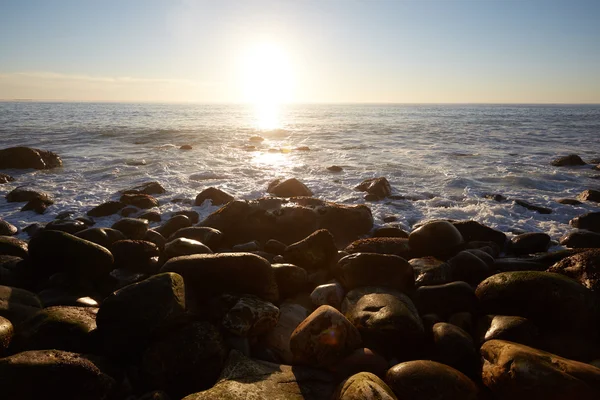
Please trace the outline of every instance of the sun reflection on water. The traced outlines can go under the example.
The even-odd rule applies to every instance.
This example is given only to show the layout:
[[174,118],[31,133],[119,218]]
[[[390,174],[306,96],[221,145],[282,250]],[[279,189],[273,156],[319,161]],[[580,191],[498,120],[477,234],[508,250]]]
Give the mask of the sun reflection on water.
[[255,125],[257,129],[262,130],[273,130],[281,128],[281,124],[280,105],[274,102],[263,102],[255,104],[254,109]]

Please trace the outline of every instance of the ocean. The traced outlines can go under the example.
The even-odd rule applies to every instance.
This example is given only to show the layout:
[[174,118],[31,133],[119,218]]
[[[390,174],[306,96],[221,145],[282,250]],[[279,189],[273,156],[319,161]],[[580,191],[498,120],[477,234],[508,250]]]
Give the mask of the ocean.
[[[62,156],[64,167],[51,170],[3,170],[17,180],[0,186],[0,217],[22,229],[33,222],[48,222],[62,211],[75,211],[83,214],[93,206],[118,197],[118,191],[152,180],[159,181],[168,192],[158,197],[163,215],[179,210],[193,208],[203,217],[218,208],[207,204],[196,207],[170,201],[183,198],[192,199],[203,189],[210,186],[218,187],[240,199],[252,199],[265,196],[268,183],[277,178],[295,177],[305,183],[318,198],[346,204],[365,204],[364,195],[353,188],[364,179],[383,176],[390,181],[397,198],[365,203],[372,209],[376,225],[382,225],[384,217],[395,216],[399,225],[408,232],[417,224],[430,219],[472,219],[508,233],[545,232],[557,239],[570,230],[568,220],[582,213],[599,210],[598,204],[565,205],[555,202],[560,198],[573,198],[584,189],[600,189],[599,171],[594,171],[591,165],[579,167],[552,167],[549,162],[558,156],[576,152],[585,160],[600,159],[600,105],[291,105],[260,108],[244,105],[74,103],[4,102],[0,104],[0,147],[27,146],[53,151]],[[23,185],[45,190],[54,196],[56,202],[42,215],[19,211],[23,204],[6,202],[5,196],[10,190]],[[554,210],[551,214],[540,214],[514,203],[515,198]],[[110,226],[119,216],[98,218],[96,226]],[[500,202],[486,198],[485,194],[501,194],[509,200]],[[335,174],[326,169],[332,165],[342,166],[343,171]],[[265,138],[262,142],[250,141],[253,136]],[[181,145],[191,145],[193,150],[180,150]]]

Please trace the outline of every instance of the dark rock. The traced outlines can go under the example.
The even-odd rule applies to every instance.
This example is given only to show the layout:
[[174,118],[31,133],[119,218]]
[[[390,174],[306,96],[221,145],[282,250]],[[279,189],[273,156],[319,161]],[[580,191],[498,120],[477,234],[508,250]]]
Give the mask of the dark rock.
[[303,268],[309,271],[313,271],[323,269],[329,269],[337,254],[337,250],[333,236],[324,228],[313,233],[302,240],[287,247],[284,253],[284,257],[286,261]]
[[566,258],[558,262],[548,269],[548,272],[558,273],[574,279],[587,288],[596,291],[600,291],[600,249],[596,249],[583,252]]
[[577,196],[577,199],[581,201],[587,201],[596,202],[596,203],[600,202],[600,191],[589,189],[591,190],[586,190],[581,193]]
[[479,357],[472,339],[468,333],[462,329],[452,324],[443,322],[437,323],[433,326],[433,347],[435,360],[452,367],[460,371],[466,375],[475,379],[479,373]]
[[310,151],[310,148],[307,146],[301,146],[296,148],[295,149],[295,150],[300,151]]
[[154,230],[159,233],[165,238],[168,238],[176,232],[183,228],[191,227],[192,223],[188,217],[184,215],[177,215],[172,217],[159,227]]
[[191,150],[194,148],[190,145],[189,145],[185,144],[187,145],[183,145],[178,149],[183,150]]
[[[453,325],[458,327],[473,337],[474,333],[474,321],[473,314],[466,312],[458,312],[449,316],[447,322]],[[437,322],[443,322],[442,320]],[[432,329],[433,331],[433,324]]]
[[586,230],[598,233],[600,233],[600,212],[588,212],[590,213],[583,214],[576,217],[569,221],[569,224],[575,228],[580,229]]
[[176,212],[175,212],[171,215],[173,216],[180,215],[184,215],[188,217],[192,223],[193,224],[197,224],[199,221],[200,216],[199,213],[193,210],[181,210]]
[[450,274],[453,280],[464,281],[473,286],[477,286],[483,280],[493,274],[494,270],[490,265],[472,253],[467,251],[462,251],[447,261],[450,266]]
[[343,168],[339,166],[335,165],[334,165],[327,167],[327,171],[328,170],[331,172],[342,172],[343,170]]
[[482,382],[497,397],[518,400],[543,399],[547,400],[580,399],[590,400],[597,399],[600,392],[600,369],[587,364],[567,359],[520,344],[497,340],[492,340],[485,343],[481,348],[481,354],[483,358]]
[[93,208],[87,212],[87,215],[91,217],[102,217],[112,215],[117,213],[127,205],[122,202],[118,201],[109,201]]
[[144,194],[148,195],[157,194],[162,194],[166,192],[166,191],[159,182],[154,181],[150,182],[147,182],[133,188],[121,192],[124,194]]
[[292,264],[272,264],[273,271],[279,290],[279,297],[283,300],[294,296],[305,289],[308,281],[308,275],[305,269]]
[[137,213],[140,211],[137,207],[131,206],[126,206],[126,207],[120,210],[119,215],[121,215],[123,217],[128,217]]
[[490,268],[494,268],[495,259],[493,255],[492,255],[494,252],[491,248],[487,247],[482,247],[484,248],[479,248],[463,250],[465,251],[472,254],[476,256],[487,264]]
[[171,400],[171,398],[164,392],[159,390],[155,390],[147,393],[140,397],[135,400]]
[[572,248],[600,248],[600,233],[590,231],[581,229],[582,230],[578,230],[572,231],[560,238],[560,244],[567,247]]
[[117,230],[109,228],[89,228],[78,232],[74,235],[80,238],[97,244],[103,247],[107,248],[111,248],[114,242],[127,239],[125,235],[121,232]]
[[384,177],[377,178],[373,178],[367,179],[360,183],[355,189],[364,192],[366,192],[370,195],[375,196],[375,199],[382,199],[391,195],[392,191],[391,186],[388,180]]
[[220,245],[223,238],[223,234],[219,231],[213,228],[207,227],[185,227],[178,230],[169,237],[170,240],[181,238],[185,238],[195,240],[200,242],[204,244],[210,248],[214,251],[218,249]]
[[56,272],[65,271],[83,277],[96,278],[107,274],[113,269],[113,256],[107,249],[99,245],[64,232],[44,230],[29,241],[29,254],[34,268],[43,276],[48,276]]
[[537,327],[529,320],[525,318],[516,316],[487,315],[480,318],[477,325],[477,335],[480,345],[489,340],[504,340],[529,345],[535,345],[539,333]]
[[290,347],[290,339],[292,334],[297,327],[301,323],[307,318],[310,313],[306,307],[291,300],[281,304],[279,308],[280,312],[279,318],[276,326],[264,335],[260,343],[267,351],[275,355],[275,358],[286,364],[291,364],[294,358]]
[[500,194],[485,194],[483,197],[487,199],[492,200],[498,202],[503,202],[507,200],[508,199],[504,196]]
[[223,317],[222,324],[223,328],[232,334],[243,337],[251,337],[260,336],[276,326],[279,318],[279,309],[271,303],[255,297],[247,296],[243,296],[237,302]]
[[454,254],[460,249],[464,242],[463,238],[459,230],[452,224],[446,221],[431,221],[423,225],[410,233],[409,240],[410,250],[421,256],[430,256],[446,258]]
[[160,255],[160,251],[157,245],[151,242],[143,240],[120,240],[113,243],[110,249],[114,257],[114,267],[128,270],[134,272],[148,274],[156,273],[159,267],[157,262]]
[[6,195],[7,202],[28,202],[35,199],[39,199],[48,204],[53,204],[53,200],[51,196],[47,192],[39,191],[22,187],[18,187],[13,190]]
[[[43,290],[38,293],[38,296],[44,307],[64,306],[75,307],[99,308],[99,301],[88,296],[84,296],[77,294],[70,293],[64,289],[49,288]],[[96,296],[97,298],[102,296]]]
[[526,201],[517,199],[515,202],[516,204],[521,206],[529,210],[537,212],[541,214],[548,214],[552,213],[552,209],[535,205],[530,203]]
[[266,242],[264,246],[264,250],[269,253],[277,255],[283,255],[287,246],[287,245],[279,241],[274,239],[271,239]]
[[80,221],[67,219],[60,220],[55,220],[48,223],[45,228],[47,230],[52,230],[65,232],[73,235],[87,228],[86,224]]
[[10,223],[1,219],[0,220],[0,236],[12,236],[17,234],[18,232],[18,228]]
[[337,364],[336,364],[333,370],[338,381],[341,381],[355,374],[362,372],[368,372],[380,377],[383,377],[389,366],[387,360],[380,355],[367,348],[362,348],[355,350]]
[[23,352],[0,360],[0,383],[3,398],[19,400],[51,399],[72,400],[102,400],[109,399],[116,387],[116,380],[107,374],[104,360],[75,353],[56,350],[38,350]]
[[14,256],[24,258],[28,258],[28,245],[25,241],[9,236],[0,236],[0,255]]
[[142,219],[148,220],[150,222],[161,222],[162,219],[161,214],[155,211],[147,211],[138,215],[137,218]]
[[368,372],[360,372],[343,381],[339,386],[332,399],[335,400],[398,400],[392,391],[378,376]]
[[337,277],[346,290],[351,290],[358,287],[369,286],[373,286],[386,287],[398,290],[404,293],[410,293],[414,290],[415,282],[413,268],[406,260],[398,256],[373,253],[355,253],[344,257],[338,261],[336,272]]
[[288,197],[307,196],[311,196],[313,195],[312,191],[301,182],[294,178],[291,178],[281,182],[278,182],[275,186],[268,189],[268,193],[272,194],[279,197]]
[[53,204],[53,201],[49,201],[42,199],[38,198],[34,198],[34,199],[28,201],[21,209],[22,212],[27,211],[33,211],[38,214],[42,214],[45,212],[49,205]]
[[389,237],[408,238],[408,233],[400,228],[392,226],[387,226],[389,227],[382,227],[377,229],[373,232],[372,237],[376,238],[377,237]]
[[62,165],[62,160],[57,154],[49,151],[24,147],[13,147],[0,150],[0,169],[8,169],[12,168],[19,169],[49,169],[63,166]]
[[39,311],[42,305],[37,296],[33,293],[23,289],[0,285],[0,316],[10,320],[15,327],[17,327],[24,321]]
[[319,367],[327,367],[335,364],[361,345],[361,336],[355,327],[338,311],[332,307],[324,305],[318,308],[303,321],[293,332],[290,339],[290,348],[293,354],[295,364],[307,364]]
[[144,381],[153,388],[164,390],[174,398],[178,398],[212,387],[217,380],[224,365],[228,353],[224,341],[216,327],[206,322],[196,322],[182,328],[151,344],[144,353],[141,364],[141,375]]
[[152,229],[149,229],[144,237],[144,240],[147,241],[151,242],[158,246],[159,250],[162,252],[164,251],[167,241],[161,234]]
[[553,160],[552,159],[551,165],[556,166],[575,166],[586,165],[586,164],[581,158],[581,157],[576,154],[569,154],[571,155],[563,156],[559,157]]
[[263,142],[265,139],[259,136],[251,136],[249,139],[250,142]]
[[192,239],[182,238],[176,238],[167,243],[166,243],[164,251],[166,258],[169,259],[176,257],[193,255],[196,254],[213,254],[212,250],[201,242]]
[[260,243],[257,241],[249,241],[251,242],[237,244],[232,247],[232,251],[235,252],[256,252],[260,251]]
[[461,372],[449,366],[432,361],[426,360],[419,360],[415,361],[410,361],[398,364],[388,370],[385,377],[385,381],[393,391],[399,399],[422,400],[430,400],[434,399],[447,400],[475,400],[479,399],[478,389],[474,382]]
[[451,315],[458,312],[464,312],[477,313],[478,309],[478,301],[473,288],[467,282],[457,281],[446,284],[427,286],[422,286],[417,289],[415,299],[415,304],[421,315],[430,314],[436,314],[443,318],[446,318]]
[[120,202],[126,205],[131,205],[137,207],[141,209],[147,209],[159,206],[158,202],[155,198],[150,195],[144,194],[123,194],[120,198]]
[[201,206],[206,200],[210,200],[213,206],[222,205],[234,200],[234,197],[219,189],[213,187],[209,187],[198,194],[195,200],[195,206]]
[[124,218],[112,224],[111,228],[117,230],[121,232],[129,239],[135,240],[139,240],[143,239],[149,227],[148,221],[146,220],[134,218]]
[[557,330],[584,330],[592,324],[595,311],[595,303],[591,292],[583,286],[567,277],[556,273],[532,271],[520,271],[499,273],[488,278],[477,287],[476,294],[482,308],[486,314],[521,316],[529,319],[539,327]]
[[5,352],[8,348],[10,344],[14,334],[14,328],[10,320],[0,316],[0,358],[3,357]]
[[596,358],[600,357],[600,345],[597,340],[596,336],[588,334],[588,332],[555,332],[547,330],[540,333],[531,346],[536,348],[568,359],[585,362],[589,362]]
[[271,302],[277,302],[279,294],[272,267],[265,259],[250,253],[225,253],[221,254],[202,254],[178,257],[167,261],[162,268],[161,272],[175,272],[181,275],[185,281],[187,295],[189,300],[188,306],[203,305],[206,298],[226,292],[252,294]]
[[310,298],[313,306],[317,308],[323,305],[327,305],[332,307],[338,310],[341,310],[341,306],[345,296],[345,291],[343,287],[337,282],[333,282],[331,283],[323,284],[316,286],[310,295]]
[[503,248],[507,239],[506,235],[502,232],[494,229],[472,220],[466,220],[464,221],[458,221],[452,223],[459,231],[466,242],[483,241],[495,242],[501,249]]
[[424,257],[420,258],[412,258],[409,262],[413,269],[415,278],[415,284],[417,287],[422,286],[439,285],[448,283],[452,281],[452,278],[449,264],[433,257]]
[[404,238],[398,238],[383,237],[379,238],[374,238],[360,239],[353,242],[344,249],[344,251],[351,254],[360,252],[367,253],[374,253],[396,255],[406,259],[412,258],[412,254],[409,245],[408,239]]
[[548,268],[545,264],[535,261],[535,259],[511,258],[499,258],[494,261],[494,269],[501,272],[524,271],[543,271]]
[[12,176],[2,173],[0,173],[0,184],[3,184],[14,181],[15,180]]
[[579,205],[583,203],[579,200],[567,198],[563,198],[561,199],[557,199],[556,202],[566,205]]

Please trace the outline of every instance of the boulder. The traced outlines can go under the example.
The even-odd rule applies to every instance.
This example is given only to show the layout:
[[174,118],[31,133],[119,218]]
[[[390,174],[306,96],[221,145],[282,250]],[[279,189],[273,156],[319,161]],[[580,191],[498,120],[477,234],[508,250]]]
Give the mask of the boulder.
[[114,257],[114,267],[137,273],[150,274],[156,273],[159,268],[158,259],[160,255],[160,251],[157,245],[151,242],[142,240],[120,240],[113,243],[110,249]]
[[7,202],[28,202],[35,199],[38,199],[48,204],[52,204],[54,203],[51,195],[46,192],[30,189],[23,187],[17,187],[6,195]]
[[222,326],[229,332],[238,336],[247,337],[260,336],[276,326],[279,316],[279,309],[271,303],[252,296],[245,296],[240,298],[236,304],[224,315],[222,322]]
[[283,300],[294,296],[306,288],[308,280],[308,275],[305,269],[292,264],[272,264],[273,271],[279,291],[279,298]]
[[186,227],[179,229],[168,238],[171,240],[178,238],[184,238],[196,240],[204,244],[210,248],[214,251],[218,249],[220,245],[223,238],[223,234],[216,229],[208,227],[199,227],[196,226],[192,227]]
[[135,240],[139,240],[143,239],[149,227],[148,221],[143,219],[131,218],[123,218],[115,223],[110,227],[121,232],[129,239]]
[[452,281],[452,278],[449,264],[434,257],[423,257],[419,258],[414,258],[408,261],[413,268],[415,279],[415,285],[418,287],[422,286],[439,285],[448,283]]
[[474,254],[469,251],[461,251],[447,261],[450,267],[450,274],[453,280],[464,281],[473,286],[477,286],[483,280],[493,274],[494,270],[490,265]]
[[149,229],[144,237],[144,240],[147,241],[151,242],[158,246],[159,250],[163,252],[166,245],[167,241],[161,234],[156,231],[152,229]]
[[530,232],[528,233],[524,233],[516,236],[511,239],[511,246],[510,248],[513,253],[517,255],[524,255],[542,252],[546,252],[550,244],[551,239],[548,234],[540,232]]
[[315,308],[324,305],[328,305],[340,311],[345,294],[345,290],[340,283],[334,282],[336,283],[331,283],[320,285],[315,288],[310,295],[310,298]]
[[41,309],[42,305],[37,296],[33,293],[23,289],[0,285],[0,316],[10,320],[13,325],[17,326],[27,319],[35,314]]
[[62,165],[62,160],[57,154],[49,151],[24,147],[13,147],[0,150],[0,169],[49,169],[63,166]]
[[577,199],[581,201],[587,201],[596,202],[596,203],[600,202],[600,191],[591,189],[590,190],[586,190],[581,193],[577,196]]
[[87,225],[83,222],[78,220],[66,219],[58,219],[48,223],[45,227],[46,230],[53,230],[65,232],[74,235],[78,232],[86,229]]
[[533,258],[526,259],[524,258],[499,258],[494,261],[493,269],[497,271],[503,272],[520,271],[543,271],[547,269],[547,265],[543,263],[537,261]]
[[290,339],[292,334],[301,322],[302,323],[308,316],[310,312],[302,305],[290,302],[285,302],[279,306],[280,313],[278,321],[275,327],[268,332],[260,341],[261,345],[269,351],[274,354],[277,359],[286,364],[291,364],[293,361],[293,354],[290,348]]
[[47,200],[39,198],[33,198],[26,203],[21,209],[20,212],[29,211],[33,211],[38,214],[44,214],[49,205],[53,204],[53,200]]
[[344,171],[343,170],[343,168],[341,166],[334,165],[327,167],[327,169],[328,171],[336,173]]
[[151,182],[147,182],[124,191],[121,192],[124,194],[147,194],[145,195],[162,194],[166,192],[166,191],[159,182],[153,181]]
[[567,198],[560,198],[562,199],[557,199],[556,202],[561,204],[568,205],[580,205],[583,203],[580,201],[575,199]]
[[274,185],[269,187],[268,193],[272,194],[278,197],[288,197],[309,196],[313,195],[312,191],[301,182],[294,178],[291,178],[283,181],[279,181]]
[[1,219],[0,220],[0,236],[12,236],[17,234],[18,230],[18,228],[10,223]]
[[122,240],[127,240],[126,236],[121,232],[117,230],[109,228],[89,228],[84,230],[83,230],[76,233],[75,236],[99,245],[106,248],[111,248],[113,244],[117,241]]
[[388,361],[380,355],[367,348],[360,348],[355,350],[333,367],[333,371],[337,380],[341,381],[355,374],[362,372],[368,372],[382,378],[389,367]]
[[445,221],[432,221],[425,224],[411,232],[408,240],[411,251],[420,256],[431,256],[438,257],[443,259],[453,255],[461,248],[464,243],[463,237],[457,228],[449,222]]
[[213,206],[222,205],[234,200],[234,197],[219,189],[214,187],[210,187],[205,189],[197,195],[194,204],[197,206],[201,206],[206,200],[210,200]]
[[396,365],[389,369],[385,377],[385,381],[393,391],[399,399],[422,400],[478,400],[479,392],[477,387],[474,382],[461,372],[449,366],[433,361],[423,360],[404,362]]
[[560,238],[560,244],[567,247],[572,248],[600,248],[600,233],[598,233],[582,229],[572,231]]
[[378,178],[373,178],[367,179],[360,183],[355,189],[363,192],[367,192],[368,194],[374,196],[373,199],[382,199],[387,197],[391,195],[392,191],[391,186],[388,180],[384,177],[380,177]]
[[479,356],[472,338],[468,333],[459,327],[449,323],[441,322],[435,324],[432,329],[433,347],[433,353],[436,361],[452,367],[474,379],[478,379],[480,368]]
[[409,242],[407,238],[387,237],[383,237],[379,238],[374,238],[360,239],[353,242],[344,249],[345,252],[350,253],[374,253],[395,255],[407,259],[413,258],[412,253],[409,247]]
[[306,269],[308,271],[313,271],[323,269],[328,270],[333,263],[337,254],[337,250],[333,236],[324,228],[313,233],[304,239],[288,246],[284,253],[285,260],[290,263]]
[[417,310],[411,300],[405,295],[393,289],[376,287],[363,287],[349,291],[342,305],[342,311],[349,321],[358,329],[366,347],[374,350],[387,357],[397,357],[403,359],[410,359],[421,354],[424,337],[424,329]]
[[181,210],[179,211],[174,212],[170,215],[175,216],[180,215],[184,215],[188,217],[192,223],[192,224],[196,224],[198,223],[200,218],[200,214],[197,212],[193,210]]
[[3,184],[14,181],[15,180],[12,176],[8,175],[9,174],[0,173],[0,184]]
[[580,229],[586,230],[598,233],[600,233],[600,212],[590,212],[576,217],[569,221],[569,224],[575,228]]
[[88,216],[93,217],[103,217],[112,215],[117,213],[127,205],[120,201],[108,201],[90,209],[87,213]]
[[507,239],[506,235],[501,231],[491,228],[476,221],[470,220],[463,221],[451,222],[459,231],[466,242],[481,241],[488,241],[496,243],[502,250]]
[[201,242],[195,240],[184,238],[176,238],[167,243],[164,250],[166,258],[169,259],[176,257],[183,256],[198,254],[213,254],[212,250]]
[[488,315],[480,318],[476,327],[478,340],[480,345],[489,340],[504,340],[529,345],[535,345],[539,333],[537,327],[529,320],[525,318],[516,316]]
[[551,165],[554,166],[575,166],[586,165],[586,164],[581,158],[581,157],[576,154],[570,154],[568,155],[559,157],[552,160]]
[[158,202],[155,198],[150,195],[144,194],[122,194],[119,200],[122,204],[134,206],[141,209],[147,209],[159,206]]
[[468,283],[461,281],[457,281],[446,284],[440,285],[422,286],[417,289],[415,297],[415,304],[421,315],[430,314],[436,314],[443,318],[447,318],[451,315],[458,312],[468,312],[473,314],[478,312],[478,300],[473,289]]
[[482,382],[496,397],[518,400],[542,399],[547,400],[579,399],[584,400],[598,399],[600,392],[600,369],[591,365],[567,359],[520,344],[498,340],[492,340],[483,344],[481,351],[483,362]]
[[161,222],[162,218],[159,212],[155,211],[145,211],[137,216],[137,218],[142,219],[144,219],[150,222]]
[[408,233],[402,229],[396,226],[385,226],[375,229],[371,236],[374,238],[383,237],[389,237],[408,238]]
[[169,238],[176,232],[184,228],[192,227],[192,223],[188,216],[182,215],[177,215],[172,217],[159,227],[154,230],[161,234],[165,238]]
[[28,243],[22,240],[9,236],[0,236],[0,255],[13,256],[24,258],[28,258]]
[[231,250],[234,252],[256,252],[260,251],[260,244],[258,241],[254,240],[246,243],[242,243],[232,246]]
[[117,384],[114,378],[108,375],[105,361],[98,357],[85,356],[80,354],[56,350],[39,350],[24,352],[0,359],[0,384],[3,399],[20,400],[52,399],[71,400],[104,400],[110,398],[116,388]]
[[574,279],[587,288],[596,291],[600,291],[600,249],[594,249],[570,256],[561,260],[548,269],[548,272],[558,273]]
[[535,205],[527,201],[517,199],[516,201],[515,199],[515,204],[519,205],[529,210],[537,212],[541,214],[550,214],[552,213],[552,209],[545,207]]
[[344,257],[338,261],[336,272],[336,276],[346,290],[351,290],[355,288],[367,286],[375,286],[386,287],[398,290],[404,293],[410,293],[414,290],[415,282],[414,274],[412,266],[404,259],[398,256],[392,255],[372,253],[355,253]]
[[389,387],[377,376],[368,372],[360,372],[340,383],[336,392],[332,398],[334,400],[397,400],[397,398]]
[[14,328],[10,320],[0,316],[0,358],[3,357],[10,344],[14,334]]

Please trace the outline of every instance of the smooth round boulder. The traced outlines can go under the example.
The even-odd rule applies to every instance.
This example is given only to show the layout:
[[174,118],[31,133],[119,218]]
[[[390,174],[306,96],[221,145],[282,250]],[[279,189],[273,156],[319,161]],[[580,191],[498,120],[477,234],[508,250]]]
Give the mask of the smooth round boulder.
[[157,207],[159,206],[158,200],[150,195],[144,194],[124,194],[120,197],[119,201],[124,204],[134,206],[141,209],[147,209]]
[[216,229],[208,227],[201,227],[196,226],[192,227],[186,227],[179,229],[168,238],[171,240],[179,238],[185,238],[189,239],[196,240],[204,244],[210,248],[214,251],[220,246],[222,240],[223,234]]
[[205,189],[196,196],[195,203],[196,206],[201,206],[206,200],[210,200],[213,206],[217,206],[222,205],[234,200],[234,197],[219,189],[214,187],[210,187]]
[[373,232],[372,237],[391,237],[408,238],[408,233],[402,229],[396,226],[384,226],[379,228],[378,228]]
[[8,348],[10,344],[14,334],[14,329],[13,325],[10,320],[0,316],[0,359]]
[[383,377],[389,366],[388,361],[380,355],[367,348],[360,348],[355,350],[333,367],[333,371],[339,382],[355,374],[362,372],[369,372],[379,377]]
[[149,228],[149,224],[147,220],[134,218],[122,218],[110,227],[121,232],[129,239],[136,240],[142,240],[146,233]]
[[6,221],[5,221],[0,218],[0,236],[12,236],[17,234],[18,230],[18,228],[10,223]]
[[551,239],[548,234],[540,232],[530,232],[515,236],[511,240],[511,244],[510,248],[513,253],[517,255],[524,255],[543,252],[546,252],[550,244]]
[[468,312],[473,314],[477,313],[479,309],[478,300],[474,290],[468,283],[461,281],[457,281],[446,284],[440,285],[423,286],[418,288],[415,295],[415,304],[421,315],[430,314],[435,314],[445,319],[451,315],[458,312]]
[[14,256],[22,258],[28,258],[28,243],[24,241],[11,236],[0,236],[0,255],[10,256]]
[[582,229],[572,231],[561,237],[559,242],[560,244],[569,248],[600,248],[600,233],[595,232]]
[[42,308],[42,304],[37,296],[33,293],[23,289],[0,285],[0,316],[10,320],[13,325],[17,326],[30,317],[38,312]]
[[600,248],[579,253],[563,259],[559,261],[548,269],[547,271],[561,274],[574,279],[587,288],[596,292],[600,291]]
[[456,253],[465,242],[459,230],[452,224],[446,221],[431,221],[412,231],[409,236],[409,244],[411,251],[420,256],[432,256],[444,259]]
[[361,372],[352,376],[341,383],[338,388],[332,399],[335,400],[397,400],[397,398],[391,389],[377,376],[369,372]]
[[114,257],[114,267],[140,273],[151,274],[156,273],[159,268],[158,259],[160,255],[160,251],[157,245],[151,242],[143,240],[120,240],[113,243],[110,249]]
[[177,215],[172,217],[159,227],[154,230],[159,233],[164,237],[168,238],[180,229],[189,227],[193,226],[191,220],[185,215]]
[[360,287],[369,286],[374,286],[387,287],[398,290],[404,293],[410,293],[414,290],[415,282],[413,267],[404,259],[398,256],[373,253],[354,253],[340,259],[337,264],[336,273],[337,278],[347,291]]
[[272,265],[273,271],[279,291],[279,297],[283,300],[294,296],[306,288],[308,280],[308,275],[305,269],[292,264],[280,264],[276,263]]
[[451,222],[459,231],[465,242],[492,242],[498,245],[500,249],[504,248],[507,238],[506,234],[498,230],[489,227],[473,220],[467,220],[463,221]]
[[439,285],[448,283],[452,281],[451,273],[449,264],[434,257],[421,257],[408,260],[413,269],[415,278],[415,286],[419,287],[424,286]]
[[432,331],[433,347],[435,360],[452,367],[460,371],[466,375],[475,379],[479,376],[479,355],[476,349],[472,338],[467,332],[455,325],[449,323],[441,322],[434,325]]
[[122,209],[126,207],[126,204],[120,201],[108,201],[90,209],[86,214],[91,217],[103,217],[113,215],[117,213]]
[[103,247],[107,248],[111,248],[114,242],[127,239],[127,237],[121,232],[117,230],[109,228],[89,228],[78,232],[74,235],[80,238],[97,244]]
[[325,284],[317,286],[311,293],[310,297],[312,304],[316,307],[324,305],[328,305],[338,310],[342,309],[341,308],[342,302],[346,293],[343,287],[337,281],[332,283]]
[[272,194],[279,197],[288,197],[309,196],[313,195],[312,191],[305,185],[301,182],[295,178],[291,178],[283,181],[277,181],[276,185],[271,185],[268,189],[268,193]]
[[290,263],[301,267],[309,271],[313,271],[323,269],[329,269],[337,254],[337,248],[333,237],[330,232],[325,229],[321,229],[316,231],[304,239],[288,246],[283,254],[286,261]]
[[62,166],[62,159],[55,153],[50,151],[20,146],[17,147],[6,148],[0,150],[0,169],[50,169]]
[[407,260],[413,258],[409,246],[408,239],[396,237],[381,237],[377,238],[372,238],[360,239],[353,242],[344,249],[344,251],[351,254],[356,253],[374,253],[396,255],[401,257]]
[[370,178],[363,181],[355,187],[355,189],[364,192],[366,192],[370,195],[375,199],[382,199],[387,197],[392,194],[392,189],[390,184],[388,180],[384,177],[380,177],[376,178]]
[[192,239],[182,238],[176,238],[167,243],[166,243],[164,251],[166,257],[169,259],[176,257],[192,255],[197,254],[213,254],[212,250],[207,246],[200,242]]
[[489,340],[504,340],[529,345],[535,345],[539,333],[537,327],[529,320],[525,318],[516,316],[488,315],[480,318],[477,325],[477,335],[480,345]]
[[51,195],[46,192],[28,188],[24,187],[17,187],[7,194],[6,197],[7,202],[28,202],[36,199],[40,200],[45,203],[49,204],[53,204],[53,200]]
[[461,251],[448,260],[452,280],[466,282],[473,286],[477,286],[483,280],[493,274],[494,271],[491,266],[476,255],[468,251]]

